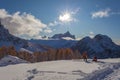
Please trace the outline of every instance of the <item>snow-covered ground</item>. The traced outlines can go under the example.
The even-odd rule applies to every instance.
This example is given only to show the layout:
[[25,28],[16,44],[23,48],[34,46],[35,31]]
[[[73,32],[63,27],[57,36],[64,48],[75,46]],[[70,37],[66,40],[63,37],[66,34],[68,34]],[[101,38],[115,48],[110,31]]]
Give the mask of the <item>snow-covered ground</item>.
[[0,66],[5,66],[10,65],[13,64],[11,65],[15,64],[24,63],[28,63],[28,62],[17,57],[9,55],[8,55],[4,57],[0,60]]
[[103,59],[96,63],[90,60],[89,59],[87,63],[81,60],[66,60],[50,61],[35,63],[24,63],[13,65],[4,66],[0,67],[0,79],[3,80],[120,80],[120,58],[116,59]]

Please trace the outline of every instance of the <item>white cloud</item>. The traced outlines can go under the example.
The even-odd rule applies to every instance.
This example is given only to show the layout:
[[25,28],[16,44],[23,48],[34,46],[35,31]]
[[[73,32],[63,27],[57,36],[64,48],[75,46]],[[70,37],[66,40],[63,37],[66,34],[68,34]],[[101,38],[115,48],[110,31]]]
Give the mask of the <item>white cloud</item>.
[[79,38],[76,38],[76,40],[80,40],[84,38],[81,37],[77,37]]
[[89,33],[89,37],[93,38],[95,36],[94,32],[90,31]]
[[116,44],[120,45],[120,39],[119,41],[115,41]]
[[52,33],[53,31],[49,28],[48,28],[43,31],[46,33]]
[[95,33],[91,31],[88,33],[92,35]]
[[56,26],[60,24],[62,24],[62,23],[58,21],[56,21],[49,23],[48,26]]
[[70,37],[62,37],[62,39],[67,40],[75,40]]
[[4,9],[0,9],[0,18],[2,23],[5,27],[6,28],[11,32],[9,33],[16,35],[20,37],[29,38],[39,38],[41,37],[40,34],[43,30],[44,28],[44,30],[46,29],[45,33],[46,32],[52,32],[49,27],[49,31],[46,24],[42,23],[43,22],[38,19],[34,17],[36,16],[31,15],[31,14],[16,12],[14,14],[10,14]]
[[10,16],[5,9],[0,9],[0,18],[10,17],[8,16]]
[[109,8],[95,12],[92,13],[92,18],[99,18],[108,17],[110,14],[110,9]]
[[71,11],[71,15],[72,13],[73,15],[78,13],[80,10],[80,8],[76,8],[75,10]]

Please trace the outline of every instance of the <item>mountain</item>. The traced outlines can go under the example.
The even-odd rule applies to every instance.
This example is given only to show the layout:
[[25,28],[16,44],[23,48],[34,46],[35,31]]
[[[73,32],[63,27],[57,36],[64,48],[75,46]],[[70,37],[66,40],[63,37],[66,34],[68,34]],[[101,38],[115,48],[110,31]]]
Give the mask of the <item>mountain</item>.
[[28,40],[22,39],[11,34],[10,34],[8,30],[4,28],[4,27],[0,22],[0,47],[3,46],[13,46],[15,47],[17,51],[24,51],[32,53],[38,51],[46,51],[50,49],[57,48],[70,48],[72,47],[74,49],[78,49],[82,54],[85,51],[87,51],[90,58],[91,58],[95,55],[99,57],[97,58],[103,58],[116,57],[120,57],[120,46],[116,45],[111,39],[111,38],[105,35],[99,34],[95,36],[95,37],[91,39],[90,37],[86,37],[80,40],[81,41],[71,40],[67,40],[64,38],[70,38],[75,39],[75,36],[73,35],[68,31],[66,33],[62,34],[56,34],[51,38],[53,39],[43,40]]
[[28,40],[22,39],[11,34],[10,34],[8,30],[4,28],[4,27],[0,22],[0,47],[3,46],[14,46],[15,47],[17,51],[21,50],[21,48],[27,51],[27,50],[31,52],[40,51],[45,51],[49,49],[50,49],[52,48],[44,45],[43,45],[30,42]]
[[33,52],[40,52],[38,51],[42,52],[50,50],[48,49],[53,49],[51,46],[38,43],[28,41],[29,43],[28,42],[28,47],[24,49],[26,49]]
[[23,52],[27,52],[31,54],[33,54],[33,52],[28,50],[24,48],[21,48],[20,51]]
[[17,51],[20,47],[25,47],[23,48],[28,47],[28,43],[27,40],[22,39],[15,36],[11,34],[10,34],[8,30],[4,28],[4,27],[0,22],[0,46],[9,46],[13,45],[16,46]]
[[40,44],[50,46],[54,48],[69,48],[73,46],[77,41],[75,40],[75,36],[73,35],[68,31],[67,32],[62,34],[63,33],[59,34],[56,34],[51,37],[43,36],[42,39],[33,39],[29,40],[29,42],[37,44]]
[[69,48],[73,46],[77,41],[76,40],[72,40],[58,39],[59,40],[53,39],[43,40],[39,40],[33,39],[31,40],[29,40],[29,42],[37,44],[40,44],[50,46],[54,48]]
[[75,39],[75,35],[72,35],[68,30],[67,32],[62,34],[63,33],[53,35],[51,38],[54,39]]
[[91,58],[96,55],[98,58],[107,58],[120,57],[120,46],[116,45],[112,40],[111,38],[105,35],[99,34],[97,35],[93,38],[91,39],[90,37],[86,37],[82,39],[75,44],[76,45],[71,48],[76,49],[77,49],[82,53],[85,51],[87,51],[89,57]]

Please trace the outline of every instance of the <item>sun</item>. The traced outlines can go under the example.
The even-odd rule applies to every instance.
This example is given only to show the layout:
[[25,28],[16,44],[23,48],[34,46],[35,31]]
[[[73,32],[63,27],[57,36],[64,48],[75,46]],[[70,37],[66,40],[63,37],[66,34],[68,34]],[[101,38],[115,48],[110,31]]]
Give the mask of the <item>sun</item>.
[[70,13],[68,12],[66,12],[64,13],[59,16],[59,20],[62,22],[68,22],[72,21],[72,18]]

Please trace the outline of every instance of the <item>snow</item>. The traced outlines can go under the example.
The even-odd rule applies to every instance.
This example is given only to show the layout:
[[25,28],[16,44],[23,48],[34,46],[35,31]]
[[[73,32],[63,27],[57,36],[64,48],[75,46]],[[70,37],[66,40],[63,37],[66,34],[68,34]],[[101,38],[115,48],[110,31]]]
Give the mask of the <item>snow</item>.
[[100,59],[99,62],[96,63],[91,61],[92,60],[88,60],[88,62],[84,62],[83,60],[66,60],[50,61],[34,63],[25,63],[13,65],[3,66],[5,67],[0,67],[0,78],[3,80],[120,80],[120,58],[116,59]]
[[22,51],[29,52],[27,53],[33,54],[33,52],[24,48],[21,48],[20,51]]
[[116,70],[114,70],[114,72],[107,76],[106,77],[104,80],[120,80],[120,68]]
[[112,63],[119,63],[120,62],[120,58],[111,58],[113,59],[109,58],[107,59],[101,59],[100,61]]
[[17,57],[8,55],[8,56],[3,57],[0,61],[0,66],[4,66],[12,64],[24,63],[28,62]]

